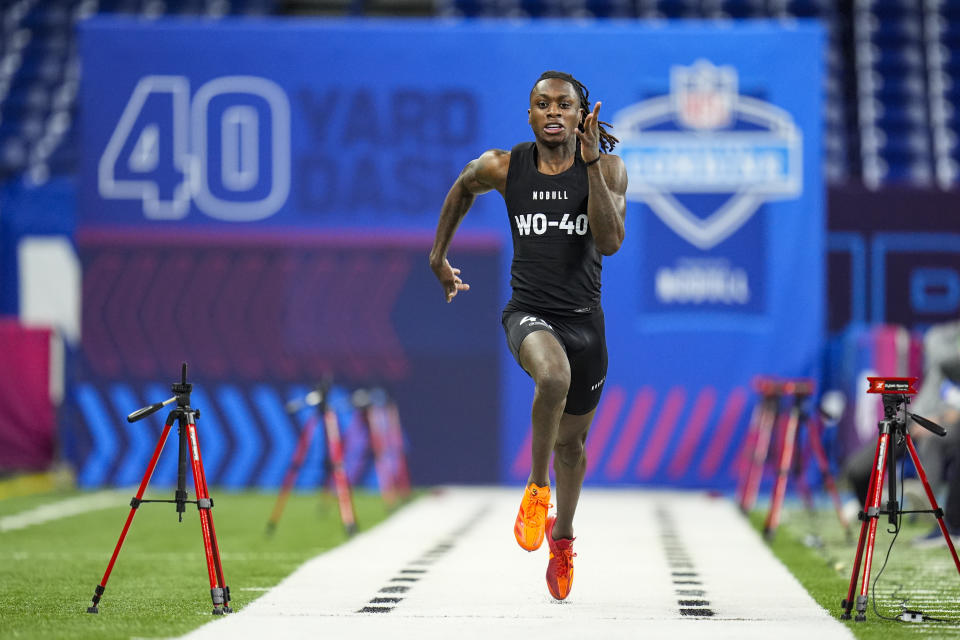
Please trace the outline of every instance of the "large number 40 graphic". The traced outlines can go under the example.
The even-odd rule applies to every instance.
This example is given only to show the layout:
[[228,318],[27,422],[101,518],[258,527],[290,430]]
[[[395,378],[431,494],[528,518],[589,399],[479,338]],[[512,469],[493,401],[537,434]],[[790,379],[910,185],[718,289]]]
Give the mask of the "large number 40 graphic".
[[98,187],[102,198],[140,200],[146,218],[173,220],[187,216],[192,201],[205,214],[222,220],[247,221],[263,219],[277,212],[287,200],[290,188],[290,108],[286,94],[278,85],[264,78],[249,76],[229,76],[216,78],[199,87],[191,102],[188,78],[181,76],[145,76],[138,82],[98,163]]

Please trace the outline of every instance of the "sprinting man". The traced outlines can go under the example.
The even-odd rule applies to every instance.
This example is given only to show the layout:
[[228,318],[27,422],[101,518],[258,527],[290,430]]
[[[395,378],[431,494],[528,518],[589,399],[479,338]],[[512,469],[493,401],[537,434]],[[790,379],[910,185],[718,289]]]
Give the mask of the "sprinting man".
[[[460,269],[451,266],[446,256],[456,229],[478,195],[495,189],[504,197],[515,246],[510,278],[513,294],[501,315],[508,345],[517,362],[535,381],[532,405],[532,468],[513,530],[518,543],[529,552],[538,549],[546,536],[550,551],[546,577],[550,593],[560,601],[569,595],[573,577],[573,521],[586,469],[584,445],[604,385],[607,367],[604,321],[600,301],[602,255],[614,255],[623,241],[627,177],[622,159],[609,153],[618,140],[606,131],[607,123],[599,121],[600,101],[591,108],[587,88],[567,72],[547,71],[538,78],[529,95],[528,119],[536,141],[518,144],[510,151],[488,150],[465,167],[444,199],[430,259],[431,268],[442,285],[447,302],[471,287],[460,278]],[[554,452],[556,516],[547,517],[550,504],[549,460]]]

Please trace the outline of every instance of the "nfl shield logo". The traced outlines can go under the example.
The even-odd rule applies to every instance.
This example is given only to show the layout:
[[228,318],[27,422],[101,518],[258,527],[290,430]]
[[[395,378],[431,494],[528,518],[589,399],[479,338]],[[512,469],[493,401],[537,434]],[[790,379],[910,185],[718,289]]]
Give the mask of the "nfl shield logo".
[[[670,95],[654,96],[624,108],[614,115],[614,126],[621,134],[621,153],[629,178],[626,199],[645,202],[672,230],[698,248],[707,251],[733,234],[767,201],[796,198],[802,185],[802,136],[790,113],[772,103],[739,94],[737,69],[730,65],[718,66],[703,58],[688,66],[673,66],[670,70]],[[705,205],[701,196],[715,197],[714,204]]]
[[707,60],[699,59],[690,67],[676,66],[671,69],[671,93],[675,101],[674,108],[680,124],[689,128],[702,130],[715,129],[731,125],[734,105],[738,93],[736,69],[729,66],[717,67]]

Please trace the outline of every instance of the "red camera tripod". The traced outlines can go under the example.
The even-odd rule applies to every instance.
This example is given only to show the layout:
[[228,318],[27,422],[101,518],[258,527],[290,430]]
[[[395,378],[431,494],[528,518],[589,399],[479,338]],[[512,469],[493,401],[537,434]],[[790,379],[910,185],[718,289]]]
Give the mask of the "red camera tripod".
[[[775,468],[776,474],[769,511],[764,525],[764,533],[767,538],[773,538],[778,526],[789,475],[792,469],[798,479],[802,479],[803,466],[797,454],[797,442],[802,439],[801,434],[806,430],[806,442],[818,465],[826,489],[831,496],[840,523],[849,534],[849,525],[844,515],[834,479],[822,444],[821,419],[815,410],[812,416],[806,405],[814,392],[814,382],[808,379],[780,380],[761,376],[754,381],[755,389],[761,398],[755,408],[745,449],[747,459],[739,490],[739,501],[742,512],[748,513],[755,504],[774,432],[780,426],[779,456]],[[781,411],[781,400],[789,398],[789,407],[784,415]],[[803,486],[809,504],[809,491]]]
[[410,495],[410,481],[405,452],[404,438],[397,407],[384,390],[378,387],[371,390],[359,389],[352,394],[352,401],[365,428],[369,438],[370,454],[367,458],[373,462],[381,494],[388,508],[392,508]]
[[783,392],[783,384],[773,378],[758,377],[753,380],[754,388],[761,400],[755,405],[748,429],[744,452],[745,471],[741,474],[740,485],[738,489],[738,500],[741,510],[745,513],[749,513],[755,505],[772,436],[779,414],[780,399]]
[[293,413],[306,406],[316,407],[317,411],[310,417],[301,430],[297,445],[273,510],[267,524],[266,533],[269,535],[274,533],[281,517],[290,493],[303,465],[318,426],[322,421],[326,446],[324,465],[336,491],[341,521],[348,536],[352,536],[357,530],[357,525],[350,483],[344,463],[344,449],[339,421],[336,413],[330,405],[328,399],[331,383],[327,379],[302,399],[289,402],[287,406],[288,412]]
[[[231,599],[229,588],[225,583],[212,513],[213,501],[210,497],[204,472],[197,434],[196,422],[200,414],[199,409],[189,407],[192,384],[187,382],[187,363],[182,363],[181,381],[171,386],[174,396],[164,401],[139,409],[126,417],[130,424],[151,415],[165,406],[176,401],[176,407],[169,413],[152,457],[148,465],[135,496],[131,501],[131,508],[101,582],[96,588],[87,612],[94,614],[99,612],[98,606],[115,563],[138,508],[141,504],[151,502],[174,503],[181,522],[186,503],[196,504],[199,512],[209,578],[214,616],[232,612],[229,603]],[[154,471],[171,428],[174,422],[178,422],[179,444],[178,473],[178,483],[174,500],[144,500],[143,495]],[[185,486],[186,480],[186,468],[188,453],[192,470],[197,500],[189,500]]]
[[[898,515],[904,513],[929,513],[934,514],[959,574],[960,560],[943,519],[943,511],[938,505],[912,440],[906,428],[907,415],[924,428],[939,436],[945,436],[946,432],[941,426],[923,417],[907,412],[908,395],[917,393],[913,386],[918,378],[891,378],[869,377],[870,386],[867,393],[881,393],[885,417],[878,422],[879,436],[867,495],[868,503],[860,515],[862,522],[850,583],[846,597],[841,603],[841,619],[849,620],[855,604],[857,611],[855,621],[865,621],[870,575],[878,520],[881,514],[887,514],[891,525],[898,526]],[[915,467],[931,506],[929,510],[904,511],[898,507],[896,487],[897,477],[895,448],[898,442],[904,442]],[[885,473],[889,482],[887,509],[881,509],[880,505]],[[862,560],[863,570],[859,593],[854,601]]]

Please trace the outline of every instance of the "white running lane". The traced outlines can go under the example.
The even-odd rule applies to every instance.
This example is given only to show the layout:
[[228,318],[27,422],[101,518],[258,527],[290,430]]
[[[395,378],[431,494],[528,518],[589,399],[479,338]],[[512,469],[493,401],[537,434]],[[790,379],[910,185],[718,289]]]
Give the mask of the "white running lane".
[[238,612],[216,619],[184,637],[195,640],[328,637],[375,640],[391,637],[446,640],[506,640],[527,635],[554,639],[699,638],[824,640],[853,637],[849,630],[816,604],[729,501],[699,493],[634,490],[583,490],[577,516],[575,578],[572,592],[564,603],[551,599],[545,585],[547,545],[529,554],[518,547],[511,531],[522,490],[449,487],[408,505],[381,525],[308,562],[274,588]]
[[11,515],[0,517],[0,533],[8,531],[23,529],[32,526],[92,511],[113,507],[130,501],[129,493],[125,494],[118,491],[102,491],[87,495],[79,496],[39,506],[26,511]]

